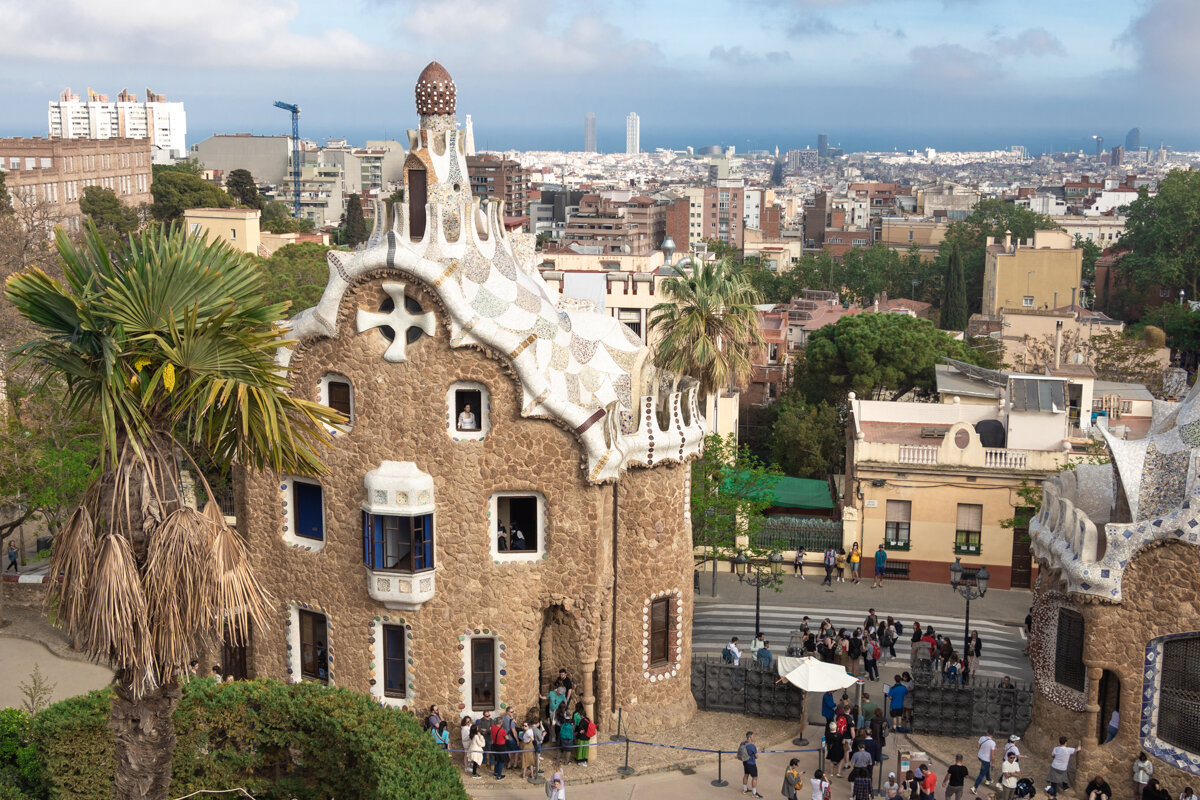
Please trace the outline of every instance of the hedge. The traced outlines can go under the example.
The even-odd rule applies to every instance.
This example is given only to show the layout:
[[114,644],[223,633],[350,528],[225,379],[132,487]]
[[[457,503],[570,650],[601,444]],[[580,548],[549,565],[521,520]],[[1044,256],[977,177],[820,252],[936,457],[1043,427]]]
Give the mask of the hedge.
[[[321,800],[327,798],[467,800],[458,771],[410,713],[378,705],[366,695],[313,683],[288,684],[263,680],[222,684],[206,677],[187,682],[174,718],[178,740],[173,762],[171,794],[174,798],[201,789],[223,789],[241,786],[258,798]],[[107,688],[55,704],[31,718],[12,708],[0,713],[0,800],[67,798],[83,800],[110,798],[115,767],[107,721],[112,695]]]

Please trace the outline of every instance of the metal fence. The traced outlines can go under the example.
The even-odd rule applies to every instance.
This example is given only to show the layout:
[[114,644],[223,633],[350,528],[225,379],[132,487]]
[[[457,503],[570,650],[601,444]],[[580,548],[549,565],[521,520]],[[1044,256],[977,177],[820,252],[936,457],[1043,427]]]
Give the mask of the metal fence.
[[691,688],[700,710],[725,711],[763,717],[800,719],[803,712],[804,693],[789,682],[779,683],[776,670],[765,669],[756,661],[744,659],[739,667],[724,662],[718,657],[695,655],[692,659]]
[[763,549],[794,550],[803,547],[810,553],[823,551],[828,547],[842,547],[843,523],[833,520],[819,518],[785,515],[765,517],[761,528],[750,540],[751,546]]
[[961,685],[927,669],[917,669],[914,675],[916,685],[913,695],[913,710],[912,725],[914,732],[933,735],[954,736],[974,735],[989,730],[998,736],[1023,735],[1032,718],[1033,689],[1031,685],[1019,682],[1003,685],[1001,679],[973,679],[969,685]]

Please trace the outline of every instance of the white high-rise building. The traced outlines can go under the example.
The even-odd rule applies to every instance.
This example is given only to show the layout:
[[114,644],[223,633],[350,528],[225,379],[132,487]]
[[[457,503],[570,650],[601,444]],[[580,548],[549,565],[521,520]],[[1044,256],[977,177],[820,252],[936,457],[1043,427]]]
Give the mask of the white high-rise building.
[[597,153],[596,132],[596,115],[590,111],[585,118],[585,132],[584,153]]
[[636,113],[632,112],[626,116],[626,154],[636,154],[640,153],[640,118]]
[[476,154],[472,116],[467,113],[464,123],[464,136],[466,152],[466,156],[472,156]]
[[123,89],[116,102],[111,102],[107,96],[89,89],[86,102],[68,88],[60,94],[60,101],[50,101],[48,113],[48,135],[52,138],[75,139],[105,139],[116,138],[151,139],[153,163],[169,163],[187,156],[186,133],[186,115],[183,102],[167,102],[165,96],[146,90],[146,101],[140,101],[137,95]]

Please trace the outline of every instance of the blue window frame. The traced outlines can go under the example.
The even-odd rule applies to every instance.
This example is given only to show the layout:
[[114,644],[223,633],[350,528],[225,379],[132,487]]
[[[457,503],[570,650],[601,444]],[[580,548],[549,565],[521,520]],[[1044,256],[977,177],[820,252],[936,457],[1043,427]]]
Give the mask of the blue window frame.
[[293,496],[295,527],[295,534],[300,537],[318,540],[324,540],[324,516],[322,487],[318,484],[297,481],[293,481]]
[[374,514],[364,511],[363,516],[364,563],[373,570],[390,570],[404,572],[416,572],[434,569],[433,538],[433,515],[403,516]]

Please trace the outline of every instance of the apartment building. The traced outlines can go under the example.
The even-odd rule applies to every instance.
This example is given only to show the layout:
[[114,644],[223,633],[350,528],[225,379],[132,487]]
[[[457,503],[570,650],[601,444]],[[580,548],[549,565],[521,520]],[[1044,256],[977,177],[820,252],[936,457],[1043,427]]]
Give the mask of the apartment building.
[[472,195],[479,198],[497,198],[503,201],[504,216],[512,218],[525,217],[528,213],[528,198],[530,186],[528,174],[519,162],[490,153],[485,153],[467,157],[467,166]]
[[187,128],[183,102],[168,102],[163,95],[146,90],[144,102],[124,88],[115,102],[89,88],[86,101],[68,88],[61,93],[59,101],[50,101],[48,112],[48,134],[51,138],[74,139],[147,139],[151,143],[153,163],[168,164],[184,157],[187,151],[186,138]]
[[1075,303],[1081,287],[1082,250],[1075,247],[1072,237],[1063,230],[1036,230],[1033,239],[1014,240],[1008,235],[999,243],[992,236],[986,239],[982,314],[995,317],[1004,308],[1052,309]]
[[[362,194],[362,167],[358,157],[348,150],[322,148],[314,151],[306,151],[301,155],[305,160],[301,167],[300,184],[300,217],[312,220],[317,227],[338,225],[345,210],[346,200],[349,194]],[[284,180],[270,197],[291,206],[294,200],[294,189],[292,180]]]
[[246,133],[228,135],[224,134],[214,135],[192,146],[189,152],[190,157],[196,159],[208,169],[227,174],[236,169],[247,169],[260,185],[277,186],[290,178],[291,137],[287,136],[257,136]]
[[635,194],[627,190],[608,190],[595,194],[585,194],[580,198],[578,210],[568,218],[559,249],[574,245],[583,252],[593,252],[600,255],[645,254],[658,250],[666,234],[667,205],[651,198]]
[[152,180],[153,145],[150,139],[110,138],[101,139],[31,138],[0,138],[0,170],[4,170],[6,187],[14,205],[46,204],[45,219],[73,231],[80,230],[83,222],[78,202],[85,187],[93,185],[111,189],[123,203],[132,206],[152,203],[150,188]]
[[936,259],[939,249],[949,227],[947,218],[923,218],[900,216],[882,216],[877,220],[875,239],[886,244],[890,249],[906,253],[914,244],[920,249],[922,260],[931,261]]
[[[858,519],[857,541],[865,552],[873,552],[881,542],[890,555],[889,564],[912,580],[949,583],[949,566],[959,557],[968,570],[987,565],[995,589],[1030,588],[1036,576],[1026,532],[1004,525],[1025,502],[1017,491],[1053,476],[1072,459],[1079,460],[1088,440],[1077,436],[1068,411],[1070,399],[1084,393],[1076,377],[996,372],[953,361],[938,367],[938,386],[943,402],[934,404],[862,400],[851,395],[847,447],[847,511]],[[1149,393],[1127,384],[1105,384],[1100,391],[1127,396],[1129,411],[1124,422],[1150,417]],[[1087,409],[1093,409],[1095,385],[1088,386]],[[1136,438],[1128,426],[1119,435]]]
[[817,194],[805,208],[804,231],[805,248],[815,251],[825,250],[838,258],[852,248],[870,247],[873,242],[874,233],[870,222],[870,204],[867,198],[840,196],[826,190]]

